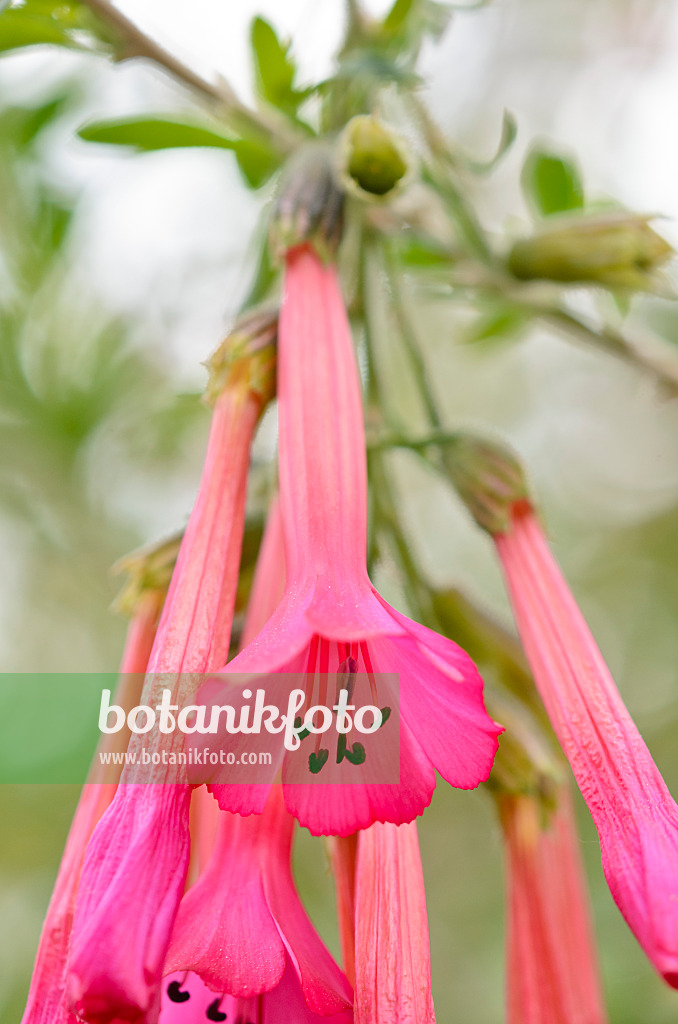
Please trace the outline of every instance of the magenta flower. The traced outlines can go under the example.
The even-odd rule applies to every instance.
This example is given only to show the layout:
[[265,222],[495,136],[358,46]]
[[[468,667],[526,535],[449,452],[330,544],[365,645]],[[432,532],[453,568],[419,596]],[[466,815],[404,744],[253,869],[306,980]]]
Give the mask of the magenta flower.
[[521,638],[544,704],[598,830],[604,872],[614,900],[649,958],[670,985],[678,985],[678,809],[621,698],[599,650],[553,558],[531,506],[526,501],[513,505],[508,529],[495,537]]
[[238,1000],[248,1006],[256,1006],[258,997],[269,993],[276,1006],[282,997],[273,993],[282,986],[284,996],[281,1006],[290,998],[304,1008],[303,1020],[329,1017],[338,1024],[348,1024],[352,1019],[352,988],[323,944],[305,912],[298,896],[291,871],[291,856],[294,820],[285,807],[280,786],[272,788],[264,813],[245,818],[217,810],[218,818],[216,843],[204,872],[184,896],[178,913],[164,969],[174,979],[163,987],[169,1001],[182,999],[173,983],[176,976],[189,971],[212,991],[214,1004]]
[[[347,665],[373,679],[378,672],[400,675],[400,777],[391,783],[337,786],[299,783],[286,755],[282,765],[286,805],[312,833],[345,835],[378,821],[405,822],[420,814],[430,801],[436,780],[436,770],[455,787],[473,788],[489,776],[500,730],[484,710],[481,680],[472,662],[458,646],[397,613],[374,591],[366,572],[366,525],[367,491],[365,441],[360,386],[349,325],[335,266],[324,266],[310,246],[301,246],[287,253],[278,345],[279,446],[280,496],[284,531],[287,580],[284,597],[268,624],[227,669],[234,673],[303,673],[308,680],[345,671]],[[222,808],[246,814],[262,810],[266,785],[224,784],[213,787]],[[283,749],[272,763],[270,782],[279,766]],[[380,707],[389,703],[375,691],[374,702]]]
[[[189,812],[191,785],[176,780],[176,769],[159,766],[151,784],[135,784],[133,770],[126,767],[115,798],[95,831],[88,849],[76,909],[69,965],[69,1006],[89,1024],[153,1021],[159,1012],[163,965],[179,903],[184,891],[190,851]],[[265,350],[254,356],[238,352],[216,402],[199,493],[184,536],[148,668],[142,703],[155,705],[157,689],[172,687],[185,700],[191,680],[187,673],[202,673],[224,663],[228,651],[240,555],[250,443],[266,397],[266,364],[271,361]],[[183,735],[177,732],[153,739],[170,751],[183,748]],[[139,749],[140,736],[135,736],[130,749]]]
[[544,812],[538,800],[528,795],[508,795],[500,798],[501,817],[505,840],[508,905],[507,1024],[606,1024],[607,1017],[604,1006],[585,886],[570,795],[564,786],[558,793],[558,805],[547,823],[543,821]]
[[[26,1007],[21,1024],[71,1024],[75,1021],[66,1004],[67,959],[79,882],[87,844],[98,821],[113,799],[117,785],[115,781],[107,778],[106,771],[96,760],[81,794],[70,830],[42,931]],[[115,701],[130,708],[137,703],[140,695],[140,676],[145,672],[153,643],[162,597],[160,592],[149,592],[141,600],[130,626],[120,669],[121,679]],[[99,749],[114,749],[113,737],[109,736]]]
[[416,822],[397,826],[377,823],[359,835],[356,877],[355,1024],[436,1024],[431,989],[430,956],[427,910]]

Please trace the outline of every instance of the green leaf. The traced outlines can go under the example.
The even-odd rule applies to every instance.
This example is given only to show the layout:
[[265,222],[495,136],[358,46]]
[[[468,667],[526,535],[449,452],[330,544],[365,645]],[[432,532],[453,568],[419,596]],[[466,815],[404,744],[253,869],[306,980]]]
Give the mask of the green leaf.
[[26,14],[22,9],[12,9],[4,12],[0,18],[0,52],[5,52],[24,47],[43,44],[55,44],[69,47],[73,45],[67,34],[56,24],[48,18]]
[[394,35],[400,31],[410,14],[415,0],[396,0],[383,22],[383,30],[386,35]]
[[279,165],[279,156],[264,143],[251,139],[230,137],[196,123],[180,122],[166,118],[150,117],[94,122],[82,127],[77,134],[84,140],[90,142],[132,147],[138,151],[147,152],[176,148],[212,147],[226,149],[235,153],[241,171],[250,186],[256,188],[263,184],[272,175]]
[[521,333],[530,320],[529,316],[522,308],[499,302],[492,305],[477,318],[465,335],[466,343],[496,343],[512,339]]
[[0,5],[0,52],[5,52],[33,45],[50,44],[79,49],[81,45],[71,36],[71,31],[78,26],[83,9],[79,3],[58,2],[58,0],[27,0],[21,7],[9,7],[6,3]]
[[300,105],[311,93],[313,89],[297,90],[294,85],[297,68],[289,53],[290,45],[281,43],[272,26],[259,16],[252,20],[251,31],[251,41],[255,64],[257,90],[263,99],[294,118]]
[[421,235],[411,235],[404,236],[397,240],[395,248],[398,260],[405,266],[411,269],[432,270],[439,268],[449,268],[455,261],[453,254],[436,241]]
[[479,175],[491,173],[495,169],[512,146],[517,136],[517,122],[513,114],[505,110],[503,116],[501,135],[497,149],[493,157],[488,161],[476,161],[468,158],[467,162],[470,170]]
[[584,191],[578,168],[574,162],[546,151],[534,148],[528,155],[524,165],[522,177],[523,187],[527,197],[542,216],[583,208],[584,204]]

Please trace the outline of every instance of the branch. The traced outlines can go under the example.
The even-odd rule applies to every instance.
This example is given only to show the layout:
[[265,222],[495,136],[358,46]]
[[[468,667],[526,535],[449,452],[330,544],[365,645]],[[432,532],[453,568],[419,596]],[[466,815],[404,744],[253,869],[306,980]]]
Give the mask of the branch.
[[558,307],[546,309],[532,309],[534,313],[546,322],[564,331],[573,337],[614,355],[635,366],[652,374],[661,386],[667,389],[671,396],[678,396],[678,353],[673,346],[653,335],[647,334],[641,339],[630,339],[618,332],[606,327],[597,330],[571,313]]
[[221,78],[215,83],[208,81],[183,63],[144,32],[108,0],[83,0],[86,6],[102,21],[112,29],[122,42],[122,49],[115,59],[121,61],[138,58],[151,61],[219,107],[229,120],[241,125],[272,142],[275,148],[287,153],[293,146],[293,136],[282,125],[244,105],[229,84]]

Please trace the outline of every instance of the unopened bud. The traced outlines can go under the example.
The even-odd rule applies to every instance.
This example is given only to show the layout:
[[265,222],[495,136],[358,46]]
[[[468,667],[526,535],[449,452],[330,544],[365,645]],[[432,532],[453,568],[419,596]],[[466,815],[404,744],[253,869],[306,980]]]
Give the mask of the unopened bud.
[[283,175],[271,217],[269,239],[273,258],[280,262],[288,250],[305,243],[313,245],[322,259],[327,260],[333,256],[342,237],[345,193],[337,182],[334,149],[324,143],[311,143],[298,151],[291,159]]
[[263,408],[275,393],[275,374],[278,313],[277,309],[266,307],[253,310],[243,315],[206,364],[209,374],[205,395],[206,403],[213,405],[225,388],[231,385],[244,383],[248,390],[259,399]]
[[412,161],[404,140],[383,123],[370,115],[359,115],[350,120],[343,133],[340,146],[341,171],[342,181],[350,192],[370,200],[391,198],[401,190],[407,178]]
[[516,455],[502,442],[475,437],[469,434],[459,433],[453,443],[444,446],[442,450],[443,464],[452,483],[477,523],[493,536],[508,532],[511,522],[511,512],[515,505],[528,500],[528,487],[524,471]]
[[508,255],[508,268],[519,279],[544,279],[566,282],[594,282],[613,288],[655,291],[658,283],[656,272],[675,252],[667,241],[650,227],[650,217],[615,211],[598,215],[567,215],[551,221],[531,237],[517,241]]
[[129,617],[134,615],[142,599],[149,593],[165,594],[169,586],[183,536],[183,531],[178,531],[160,542],[145,546],[126,555],[113,566],[113,573],[126,573],[127,579],[113,606],[115,610]]

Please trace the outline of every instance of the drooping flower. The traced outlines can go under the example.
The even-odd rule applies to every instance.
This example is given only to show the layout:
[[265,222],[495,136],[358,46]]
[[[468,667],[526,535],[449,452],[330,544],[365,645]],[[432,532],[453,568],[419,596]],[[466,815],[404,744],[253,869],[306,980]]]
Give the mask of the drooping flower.
[[506,847],[506,880],[508,897],[507,958],[507,1024],[607,1024],[601,988],[587,896],[579,852],[571,798],[566,786],[562,786],[556,797],[556,807],[546,819],[540,801],[531,794],[502,795],[499,799],[500,814]]
[[647,955],[669,984],[678,988],[678,916],[673,909],[678,902],[678,808],[624,704],[608,668],[552,554],[528,497],[525,479],[516,456],[499,444],[461,435],[454,451],[449,454],[449,474],[479,524],[493,537],[504,572],[516,623],[535,681],[553,727],[598,830],[603,870],[614,900]]
[[[318,1024],[328,1016],[338,1024],[348,1024],[352,1019],[352,988],[323,944],[304,911],[293,880],[291,858],[295,821],[285,807],[280,785],[271,790],[263,814],[244,818],[221,810],[211,797],[197,804],[192,836],[194,847],[210,852],[196,883],[187,891],[180,905],[166,961],[161,1024],[188,1019],[176,1006],[192,1000],[191,1013],[200,1005],[209,1020],[240,1020],[247,1024],[296,1021]],[[284,590],[285,567],[279,504],[275,497],[270,507],[247,608],[243,644],[267,622]]]
[[243,818],[220,810],[216,844],[205,870],[182,899],[165,965],[172,981],[165,979],[164,992],[171,1002],[174,992],[170,988],[176,976],[188,971],[200,978],[218,1000],[241,1000],[244,1006],[256,1006],[260,995],[273,996],[273,1006],[281,997],[278,989],[297,994],[297,1002],[307,1008],[303,1020],[329,1017],[338,1024],[348,1024],[352,1019],[352,990],[307,917],[296,890],[291,870],[291,852],[295,821],[285,807],[280,786],[272,787],[264,813]]
[[[161,765],[140,783],[134,769],[127,765],[115,798],[96,830],[88,848],[76,910],[69,967],[69,1006],[89,1024],[104,1024],[117,1020],[150,1024],[159,1013],[162,970],[176,913],[184,891],[189,857],[189,807],[192,787],[177,774],[177,768]],[[271,393],[272,341],[276,335],[273,318],[254,315],[235,330],[213,361],[212,391],[216,397],[206,457],[198,496],[186,529],[150,660],[142,698],[144,704],[156,706],[161,689],[170,689],[176,704],[189,695],[200,674],[223,663],[228,651],[243,529],[245,497],[250,444],[261,412]],[[152,741],[170,752],[182,746],[183,735],[178,731],[165,735],[156,733]],[[129,751],[139,751],[141,738],[135,735]]]
[[[86,848],[96,824],[113,799],[117,788],[116,769],[102,764],[98,754],[113,752],[118,736],[112,734],[101,738],[89,775],[80,796],[45,917],[25,1013],[21,1024],[75,1024],[75,1017],[68,1009],[66,1002],[67,962],[77,895]],[[115,698],[121,707],[129,709],[138,703],[144,673],[150,657],[164,595],[161,590],[150,590],[140,595],[128,631],[120,669],[120,680]],[[121,765],[117,770],[118,777],[122,769]]]
[[[291,248],[286,257],[278,349],[279,447],[280,497],[285,540],[286,586],[283,599],[266,627],[226,668],[231,673],[295,673],[306,678],[309,704],[314,684],[323,704],[323,681],[330,676],[361,672],[373,683],[378,672],[400,675],[399,779],[339,787],[303,782],[280,746],[278,760],[273,759],[270,780],[282,762],[286,805],[313,834],[349,834],[376,821],[409,822],[429,804],[438,772],[455,787],[474,788],[489,775],[501,729],[487,716],[482,699],[482,682],[472,662],[459,647],[393,610],[373,588],[366,571],[366,525],[367,491],[365,441],[359,379],[348,320],[335,265],[324,265],[310,245]],[[262,810],[265,789],[213,780],[221,807],[246,814]],[[374,703],[379,703],[378,682],[373,691]]]
[[355,1024],[436,1024],[431,989],[429,934],[424,885],[416,822],[399,825],[377,823],[359,834],[356,877],[355,964]]
[[507,581],[517,625],[544,704],[599,833],[603,869],[614,900],[651,961],[671,986],[678,987],[678,917],[674,909],[678,901],[678,808],[622,700],[597,645],[551,553],[531,506],[525,502],[512,506],[509,529],[495,538]]

